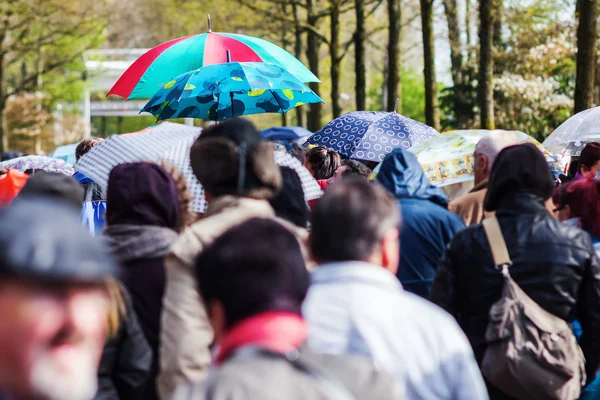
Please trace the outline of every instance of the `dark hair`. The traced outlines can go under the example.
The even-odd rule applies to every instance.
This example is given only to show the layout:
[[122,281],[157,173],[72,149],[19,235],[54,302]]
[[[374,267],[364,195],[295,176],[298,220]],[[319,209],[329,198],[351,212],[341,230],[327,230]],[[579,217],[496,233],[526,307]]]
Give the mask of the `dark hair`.
[[293,147],[289,152],[289,154],[296,158],[304,165],[306,160],[306,155],[307,151],[305,148],[301,147]]
[[399,208],[394,199],[378,184],[372,184],[362,179],[355,178],[341,181],[329,187],[321,199],[317,202],[312,210],[311,217],[312,227],[310,241],[313,257],[319,262],[350,261],[348,260],[366,261],[376,249],[385,233],[392,227],[400,227],[400,215]]
[[370,174],[371,174],[371,170],[367,166],[360,162],[356,160],[351,159],[347,159],[342,161],[342,166],[345,167],[341,175],[344,178],[354,177],[368,179]]
[[76,160],[79,160],[82,156],[88,152],[94,147],[100,143],[105,139],[101,138],[91,137],[83,140],[77,145],[75,152]]
[[594,166],[600,159],[600,143],[596,142],[587,143],[581,152],[579,157],[578,162],[577,172],[580,172],[581,166],[586,166],[584,167],[590,168]]
[[190,163],[193,172],[206,191],[217,197],[227,195],[238,195],[258,199],[269,199],[278,193],[281,187],[281,176],[274,158],[274,149],[270,142],[263,140],[256,128],[250,121],[242,118],[233,118],[205,129],[192,146],[190,150]]
[[201,253],[196,261],[196,274],[200,294],[206,304],[214,300],[219,301],[224,307],[227,329],[249,317],[267,311],[284,311],[301,315],[301,306],[309,286],[309,275],[297,240],[293,234],[274,220],[262,219],[252,219],[229,230],[216,239],[214,243]]
[[282,176],[282,188],[280,193],[276,196],[270,199],[269,202],[275,211],[276,215],[281,218],[293,223],[299,227],[306,228],[308,220],[308,207],[305,200],[301,181],[296,171],[288,167],[280,167],[280,171]]
[[316,180],[325,180],[332,177],[341,164],[341,157],[336,151],[327,149],[323,147],[315,147],[307,151],[306,156],[306,160],[310,165],[311,172]]

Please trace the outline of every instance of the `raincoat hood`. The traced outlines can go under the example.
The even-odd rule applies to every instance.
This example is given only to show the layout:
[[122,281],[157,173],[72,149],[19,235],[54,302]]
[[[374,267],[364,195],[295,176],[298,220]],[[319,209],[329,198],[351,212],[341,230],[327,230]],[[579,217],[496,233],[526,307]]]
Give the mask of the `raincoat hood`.
[[377,181],[385,187],[387,191],[394,195],[397,199],[417,199],[428,200],[445,208],[447,207],[448,201],[442,190],[430,184],[425,175],[415,155],[400,148],[396,148],[392,153],[388,154],[382,163],[380,170],[377,176]]
[[150,225],[175,229],[179,223],[180,213],[179,198],[176,181],[161,166],[148,162],[137,162],[119,165],[112,170],[109,176],[107,194],[107,208],[106,217],[107,225],[123,224],[136,225]]

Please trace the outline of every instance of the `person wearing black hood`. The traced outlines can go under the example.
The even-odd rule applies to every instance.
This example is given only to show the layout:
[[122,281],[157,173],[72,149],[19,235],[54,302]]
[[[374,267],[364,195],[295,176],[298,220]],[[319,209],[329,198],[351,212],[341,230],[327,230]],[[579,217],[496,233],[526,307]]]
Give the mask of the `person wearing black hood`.
[[169,249],[176,239],[185,222],[188,213],[187,209],[190,199],[184,184],[181,192],[178,183],[182,181],[180,173],[170,172],[165,167],[149,162],[137,162],[118,165],[111,172],[108,180],[107,197],[108,203],[104,236],[111,250],[122,266],[122,281],[130,293],[134,308],[145,336],[154,354],[150,378],[144,387],[140,390],[143,394],[138,397],[147,400],[157,399],[156,382],[160,363],[159,352],[160,321],[162,309],[162,300],[165,288],[165,277],[164,260]]
[[384,159],[376,180],[390,193],[397,199],[401,209],[402,219],[402,229],[400,235],[400,263],[397,275],[405,290],[426,298],[435,275],[437,267],[447,245],[452,238],[454,234],[465,227],[463,222],[458,216],[447,209],[448,202],[442,190],[430,184],[425,175],[415,155],[398,147]]
[[[580,342],[586,361],[586,374],[589,383],[593,380],[600,365],[600,263],[596,257],[589,234],[578,228],[561,224],[546,211],[544,203],[551,196],[553,189],[553,179],[543,154],[532,144],[523,144],[504,149],[498,156],[493,166],[484,205],[485,211],[495,211],[513,264],[510,268],[510,274],[523,291],[545,310],[568,322],[579,319],[583,328],[583,336]],[[438,269],[430,295],[431,300],[455,316],[471,342],[477,359],[480,364],[487,346],[485,336],[490,308],[500,298],[504,282],[502,274],[495,269],[490,247],[483,226],[474,225],[455,235]],[[510,398],[498,389],[488,384],[491,399],[503,399]]]

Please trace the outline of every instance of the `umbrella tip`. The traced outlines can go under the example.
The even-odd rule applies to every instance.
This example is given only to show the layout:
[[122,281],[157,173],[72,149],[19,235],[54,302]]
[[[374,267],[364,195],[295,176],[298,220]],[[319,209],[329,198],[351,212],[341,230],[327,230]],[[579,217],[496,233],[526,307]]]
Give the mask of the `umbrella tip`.
[[211,25],[211,19],[210,14],[207,14],[207,18],[208,32],[212,32]]
[[399,104],[399,98],[397,98],[395,103],[394,110],[393,109],[394,113],[397,113],[397,109]]

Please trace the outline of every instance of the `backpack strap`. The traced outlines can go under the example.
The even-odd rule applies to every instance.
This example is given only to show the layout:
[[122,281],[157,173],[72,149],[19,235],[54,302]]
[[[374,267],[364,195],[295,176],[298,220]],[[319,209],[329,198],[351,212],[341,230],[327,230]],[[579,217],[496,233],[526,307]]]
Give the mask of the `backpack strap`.
[[497,217],[494,215],[483,220],[482,222],[488,241],[490,245],[494,261],[495,267],[503,267],[505,266],[510,267],[512,264],[509,254]]

